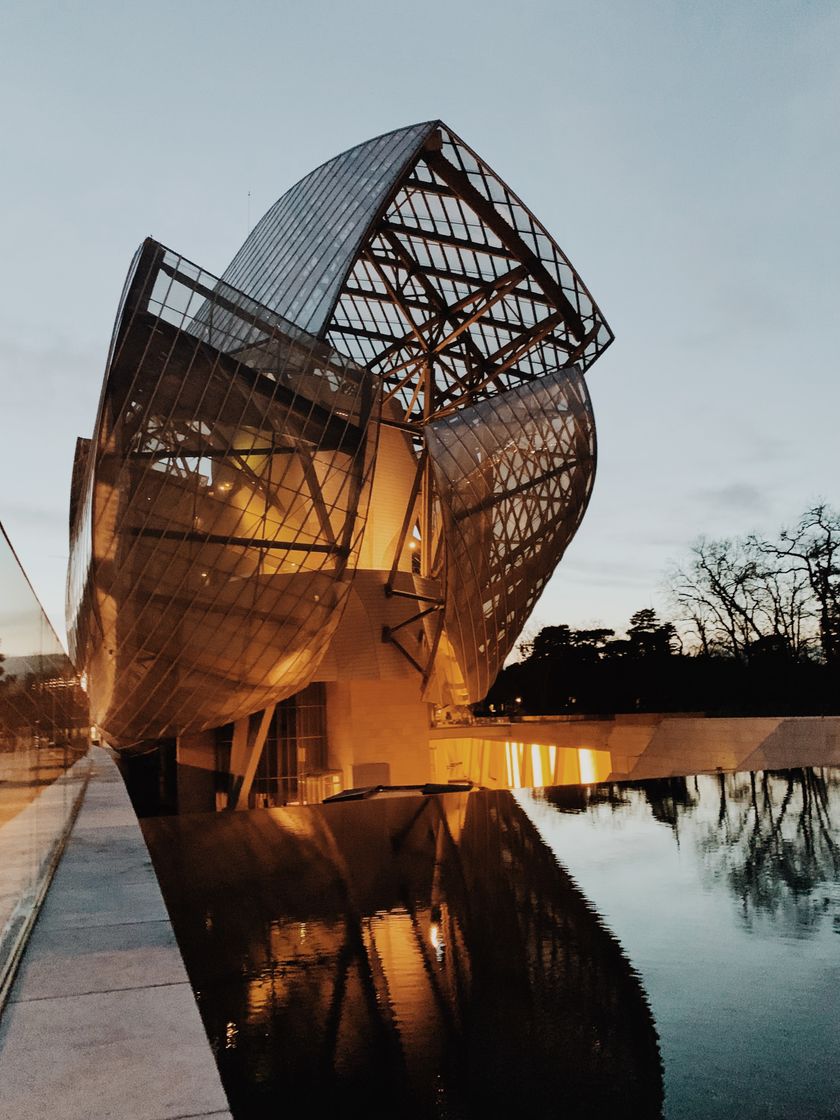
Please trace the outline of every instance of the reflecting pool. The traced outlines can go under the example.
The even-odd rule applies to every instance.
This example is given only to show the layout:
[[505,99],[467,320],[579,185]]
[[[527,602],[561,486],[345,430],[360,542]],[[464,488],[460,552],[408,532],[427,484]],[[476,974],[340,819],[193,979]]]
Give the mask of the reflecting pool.
[[840,1071],[834,1058],[840,1041],[840,858],[840,771],[826,768],[568,786],[539,790],[494,790],[145,820],[143,826],[236,1118],[274,1116],[288,1108],[336,1108],[345,1116],[494,1117],[515,1114],[566,1117],[840,1117]]
[[489,791],[222,814],[159,818],[143,822],[178,937],[236,1117],[274,1117],[285,1108],[339,1109],[342,1116],[482,1117],[519,1114],[576,1116],[661,1115],[662,1077],[655,1027],[638,978],[618,943],[571,882],[509,791]]
[[543,838],[618,939],[643,984],[655,1020],[665,1074],[666,1116],[684,1118],[837,1118],[840,1114],[840,850],[840,770],[804,768],[790,771],[716,775],[520,793],[514,795]]

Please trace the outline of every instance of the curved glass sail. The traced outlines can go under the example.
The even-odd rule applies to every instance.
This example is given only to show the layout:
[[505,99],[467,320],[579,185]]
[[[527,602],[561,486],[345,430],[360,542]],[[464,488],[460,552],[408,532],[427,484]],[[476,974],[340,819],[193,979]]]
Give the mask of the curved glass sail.
[[89,559],[72,573],[71,600],[76,609],[70,623],[76,658],[88,666],[93,719],[118,743],[169,735],[223,724],[300,690],[310,679],[338,623],[356,563],[366,516],[377,429],[378,395],[376,380],[365,370],[153,241],[144,244],[120,313],[96,432],[79,487],[77,536],[90,535]]
[[574,365],[480,402],[425,427],[425,438],[440,504],[445,557],[445,627],[462,671],[470,702],[481,699],[490,687],[583,516],[594,480],[595,458],[594,420],[584,379]]
[[259,221],[222,276],[224,281],[235,286],[313,334],[320,334],[333,308],[340,287],[358,251],[359,244],[372,221],[434,123],[422,123],[380,136],[350,149],[314,170],[286,192]]

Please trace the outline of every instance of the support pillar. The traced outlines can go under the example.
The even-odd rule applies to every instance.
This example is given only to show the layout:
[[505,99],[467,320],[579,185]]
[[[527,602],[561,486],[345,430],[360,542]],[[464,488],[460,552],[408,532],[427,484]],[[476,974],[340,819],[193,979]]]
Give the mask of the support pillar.
[[229,809],[247,809],[249,797],[258,764],[260,760],[276,705],[271,704],[263,711],[236,721],[234,726],[230,765],[232,783],[228,804]]

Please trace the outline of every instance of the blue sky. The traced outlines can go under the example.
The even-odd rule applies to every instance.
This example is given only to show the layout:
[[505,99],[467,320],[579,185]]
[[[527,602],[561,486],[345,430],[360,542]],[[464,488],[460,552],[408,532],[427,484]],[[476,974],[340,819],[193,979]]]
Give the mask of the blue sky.
[[599,432],[599,473],[587,518],[535,612],[535,622],[622,625],[636,608],[663,604],[662,573],[698,537],[775,529],[819,497],[840,505],[839,323],[840,5],[834,2],[537,2],[259,2],[0,2],[0,109],[3,147],[0,201],[0,517],[51,617],[62,626],[69,476],[76,435],[90,435],[116,303],[133,250],[149,234],[218,274],[262,212],[296,179],[333,154],[388,129],[436,116],[445,120],[519,193],[563,246],[608,317],[617,342],[588,375]]

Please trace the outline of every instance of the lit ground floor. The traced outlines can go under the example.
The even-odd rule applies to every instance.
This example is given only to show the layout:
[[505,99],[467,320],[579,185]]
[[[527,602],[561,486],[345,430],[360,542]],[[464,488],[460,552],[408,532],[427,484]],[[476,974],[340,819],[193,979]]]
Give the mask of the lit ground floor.
[[316,683],[272,710],[233,724],[149,746],[125,759],[125,769],[138,812],[199,812],[316,803],[349,788],[468,781],[487,789],[520,788],[663,776],[717,770],[749,770],[803,765],[815,750],[830,763],[840,763],[840,717],[707,718],[701,715],[634,714],[600,718],[562,717],[445,725],[435,723],[433,708],[417,700],[416,687],[407,681],[355,681]]

